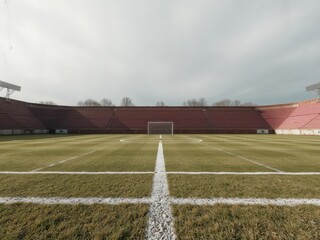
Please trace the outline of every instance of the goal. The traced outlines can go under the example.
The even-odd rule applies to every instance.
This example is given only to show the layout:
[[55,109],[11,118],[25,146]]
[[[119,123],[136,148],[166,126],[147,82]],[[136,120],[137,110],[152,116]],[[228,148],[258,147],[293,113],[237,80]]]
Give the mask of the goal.
[[148,122],[148,134],[173,134],[173,122]]

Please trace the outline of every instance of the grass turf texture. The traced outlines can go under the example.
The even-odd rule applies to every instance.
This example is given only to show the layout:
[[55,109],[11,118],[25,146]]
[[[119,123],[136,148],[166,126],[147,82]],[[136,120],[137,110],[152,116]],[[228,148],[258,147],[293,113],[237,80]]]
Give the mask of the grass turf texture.
[[203,135],[203,139],[209,142],[205,143],[209,146],[219,147],[225,151],[229,151],[235,154],[240,155],[258,162],[283,171],[294,172],[320,172],[320,164],[319,149],[320,141],[318,136],[299,136],[263,135],[222,135],[222,140],[213,143],[209,141],[220,139],[220,138]]
[[0,205],[0,237],[2,240],[9,239],[35,239],[39,240],[56,239],[133,239],[144,239],[147,221],[148,205],[118,205],[114,206],[102,205],[78,205],[74,206],[66,205],[44,205],[22,204],[15,204],[13,205]]
[[[157,148],[157,144],[130,143],[121,143],[119,139],[129,137],[125,135],[92,135],[88,136],[79,135],[77,136],[51,138],[45,137],[43,139],[26,137],[16,141],[16,136],[12,136],[13,141],[3,141],[0,147],[1,154],[0,159],[0,171],[29,171],[41,168],[49,170],[76,171],[154,171],[155,159]],[[64,163],[59,162],[73,157],[77,157]],[[53,167],[47,167],[52,164],[58,164]],[[80,155],[96,151],[84,156]],[[143,137],[143,135],[139,135],[137,138]],[[3,139],[10,139],[8,136]]]
[[157,152],[157,143],[153,144],[137,143],[122,143],[120,142],[112,146],[109,146],[105,149],[100,150],[89,155],[83,156],[71,161],[48,168],[46,170],[53,171],[154,171],[155,165],[155,160]]
[[249,162],[234,155],[237,155],[257,162],[282,171],[297,172],[320,172],[319,138],[314,136],[296,136],[262,135],[192,135],[184,137],[185,139],[196,138],[205,140],[200,143],[166,144],[164,140],[164,148],[167,171],[234,171],[238,172],[253,171],[273,171],[269,169]]
[[310,176],[297,176],[275,175],[247,175],[243,176],[239,175],[168,175],[170,194],[175,197],[182,198],[212,198],[216,197],[231,198],[313,198],[320,198],[320,175]]
[[136,198],[141,197],[146,197],[151,195],[153,175],[78,175],[44,175],[0,175],[0,196],[3,197],[60,197],[132,197]]
[[206,206],[189,206],[191,205],[180,206],[174,205],[173,210],[175,221],[175,227],[178,239],[218,239],[216,240],[233,239],[238,240],[242,239],[246,240],[253,239],[279,239],[312,240],[320,238],[320,207],[308,206],[289,207],[267,206],[248,206],[236,205],[230,206],[226,205]]
[[226,171],[230,172],[237,171],[244,172],[249,171],[253,172],[264,171],[270,171],[269,169],[247,162],[225,153],[217,150],[211,149],[203,143],[166,144],[164,140],[164,155],[166,163],[166,171],[180,171],[199,172],[210,171],[217,172]]

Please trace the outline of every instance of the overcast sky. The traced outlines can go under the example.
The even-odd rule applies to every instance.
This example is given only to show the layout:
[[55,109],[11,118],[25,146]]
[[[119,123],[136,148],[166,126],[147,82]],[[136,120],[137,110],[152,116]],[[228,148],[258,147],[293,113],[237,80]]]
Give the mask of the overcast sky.
[[[122,97],[129,96],[136,105],[154,105],[159,99],[170,105],[180,105],[185,99],[206,97],[210,104],[224,98],[238,99],[263,105],[298,101],[315,97],[310,93],[305,92],[305,85],[320,82],[320,0],[314,0],[0,0],[0,80],[22,85],[22,92],[13,94],[13,98],[31,102],[50,101],[64,105],[76,105],[78,101],[88,98],[97,99],[108,98],[118,105]],[[2,90],[0,96],[6,95]]]

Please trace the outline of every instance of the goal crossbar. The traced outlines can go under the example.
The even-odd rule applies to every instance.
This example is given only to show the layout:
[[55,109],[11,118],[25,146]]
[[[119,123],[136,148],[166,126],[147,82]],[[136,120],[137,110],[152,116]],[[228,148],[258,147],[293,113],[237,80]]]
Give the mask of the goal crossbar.
[[148,122],[148,134],[173,134],[173,122]]

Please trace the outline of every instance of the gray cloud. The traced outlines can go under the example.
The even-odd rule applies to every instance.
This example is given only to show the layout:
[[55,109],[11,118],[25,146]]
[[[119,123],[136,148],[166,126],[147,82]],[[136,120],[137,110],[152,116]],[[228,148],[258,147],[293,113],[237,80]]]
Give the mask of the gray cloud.
[[8,1],[0,0],[0,79],[22,85],[24,91],[15,94],[14,98],[34,102],[49,100],[62,104],[74,104],[86,98],[109,98],[118,104],[123,96],[130,96],[137,105],[153,105],[160,99],[171,105],[180,105],[185,99],[206,97],[210,103],[224,98],[236,98],[261,104],[268,104],[297,101],[313,97],[304,91],[304,86],[320,81],[320,29],[318,25],[320,21],[320,2],[316,0],[272,0],[250,1],[228,0],[224,1],[212,0],[152,0],[109,0],[79,0],[57,1],[42,0]]

